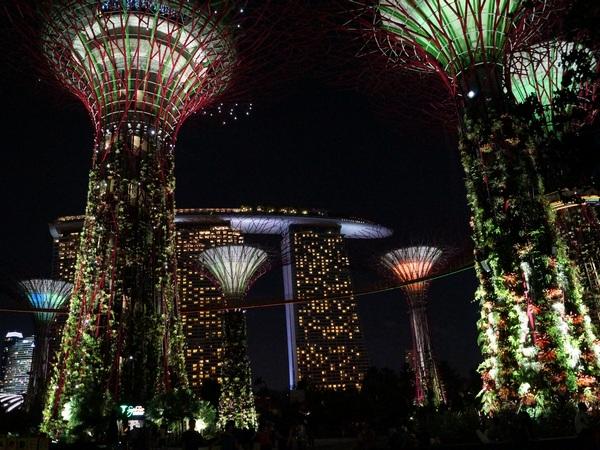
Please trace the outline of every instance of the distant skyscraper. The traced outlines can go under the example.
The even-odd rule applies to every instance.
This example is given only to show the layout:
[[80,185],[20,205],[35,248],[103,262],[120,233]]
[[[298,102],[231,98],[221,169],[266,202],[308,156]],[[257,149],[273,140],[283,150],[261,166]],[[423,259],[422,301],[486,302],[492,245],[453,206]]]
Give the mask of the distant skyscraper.
[[288,350],[293,356],[290,360],[290,385],[294,385],[303,380],[320,387],[333,389],[360,388],[368,363],[359,322],[356,302],[354,298],[348,257],[339,226],[292,225],[283,238],[283,249],[289,251],[289,263],[284,269],[285,297],[307,301],[285,307],[288,333]]
[[[75,275],[75,267],[83,218],[82,216],[66,216],[58,219],[55,223],[51,223],[49,228],[53,241],[53,250],[51,274],[53,279],[59,280],[70,283],[73,283]],[[49,333],[48,339],[49,343],[48,352],[49,369],[54,365],[57,353],[60,347],[62,331],[68,315],[66,314],[57,314],[53,325]]]
[[28,389],[32,362],[33,352],[35,345],[33,336],[23,338],[22,333],[11,332],[6,335],[2,355],[2,378],[0,381],[0,392],[3,393],[25,395]]
[[[345,247],[345,239],[376,239],[391,235],[390,229],[366,221],[331,217],[321,211],[284,208],[242,208],[177,209],[176,224],[177,280],[180,294],[179,305],[187,347],[186,352],[186,368],[192,389],[198,390],[206,378],[218,379],[222,354],[223,326],[220,313],[209,308],[222,306],[221,292],[200,272],[198,256],[205,248],[221,245],[244,243],[244,236],[251,235],[258,239],[260,235],[280,236],[282,241],[282,253],[285,299],[308,300],[302,306],[290,305],[286,307],[287,342],[289,367],[289,386],[293,389],[302,378],[314,385],[326,388],[338,389],[360,386],[367,364],[358,318],[356,302],[353,296],[348,257]],[[53,273],[55,277],[72,282],[80,229],[84,218],[80,216],[60,218],[50,226],[55,248]]]
[[[53,238],[54,244],[52,267],[52,278],[72,283],[74,279],[75,271],[75,266],[79,244],[79,237],[81,229],[82,219],[81,215],[73,217],[62,217],[54,224],[50,224],[50,232]],[[77,224],[77,226],[72,225]]]
[[8,367],[8,362],[10,355],[11,347],[17,342],[23,338],[22,333],[18,332],[10,332],[6,334],[3,344],[2,342],[2,352],[0,356],[0,390],[2,390]]

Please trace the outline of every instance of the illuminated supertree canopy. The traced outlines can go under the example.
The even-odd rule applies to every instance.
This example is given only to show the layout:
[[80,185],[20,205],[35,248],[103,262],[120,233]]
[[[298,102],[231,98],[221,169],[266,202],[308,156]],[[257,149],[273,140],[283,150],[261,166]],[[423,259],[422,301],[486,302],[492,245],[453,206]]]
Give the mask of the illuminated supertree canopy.
[[210,107],[234,88],[241,91],[261,78],[253,61],[259,61],[269,40],[264,5],[248,13],[244,4],[233,1],[140,0],[44,0],[16,10],[27,10],[23,27],[32,21],[47,67],[57,80],[83,103],[91,116],[96,133],[85,218],[77,260],[69,317],[66,324],[44,411],[43,432],[68,439],[89,425],[93,435],[101,433],[114,409],[120,404],[143,405],[187,385],[183,354],[183,337],[179,320],[175,282],[174,201],[174,146],[180,126],[195,112]]
[[[219,427],[224,427],[227,422],[233,421],[237,429],[256,429],[258,424],[252,388],[252,381],[250,365],[247,354],[245,314],[241,310],[229,310],[223,314],[224,347],[223,362],[221,373],[221,389],[219,401]],[[225,297],[225,301],[242,300],[246,292],[254,281],[266,270],[266,264],[268,260],[268,254],[261,249],[245,245],[228,245],[208,249],[199,255],[200,262],[212,276],[219,285]]]
[[410,323],[413,348],[411,353],[412,365],[415,377],[415,403],[422,406],[431,400],[436,407],[446,402],[445,392],[438,372],[433,354],[426,311],[426,294],[429,282],[424,281],[441,262],[442,251],[436,247],[428,246],[411,246],[390,251],[381,257],[381,263],[388,269],[399,282],[403,283],[402,288],[408,299]]
[[437,261],[442,255],[442,251],[436,247],[422,246],[413,246],[392,251],[386,254],[382,258],[382,263],[391,270],[398,280],[403,283],[409,283],[402,287],[406,292],[415,293],[423,293],[428,286],[428,282],[415,280],[423,279],[429,276]]
[[225,88],[235,65],[235,50],[233,38],[226,22],[230,6],[219,2],[200,7],[194,2],[175,0],[162,1],[116,0],[94,1],[67,0],[55,1],[47,11],[47,27],[44,31],[42,45],[54,71],[62,81],[87,107],[97,125],[110,132],[126,121],[128,127],[137,127],[139,122],[145,127],[154,127],[150,131],[171,136],[189,115],[212,102],[216,94]]
[[505,77],[504,64],[508,55],[539,40],[540,29],[556,16],[552,5],[544,0],[528,2],[521,0],[378,0],[373,8],[376,42],[399,70],[424,70],[437,72],[455,99],[460,118],[459,149],[464,170],[475,248],[476,268],[480,284],[476,294],[481,306],[479,341],[484,360],[479,369],[483,380],[482,402],[484,411],[491,414],[503,409],[527,411],[533,418],[548,414],[563,401],[595,403],[600,349],[581,295],[580,282],[568,259],[564,242],[556,237],[553,216],[544,198],[543,184],[536,165],[537,148],[546,137],[531,129],[529,118],[518,114]]
[[576,51],[582,52],[588,56],[589,62],[593,62],[591,53],[585,51],[582,47],[572,43],[559,40],[552,40],[530,46],[518,52],[511,54],[509,64],[511,90],[517,102],[522,103],[532,96],[538,101],[544,109],[546,125],[549,129],[553,129],[553,104],[559,91],[567,88],[573,95],[583,94],[585,87],[578,83],[577,77],[571,77],[565,80],[566,72],[577,73],[577,64],[573,61],[569,61],[569,57]]
[[61,281],[49,279],[33,279],[20,282],[21,287],[32,307],[41,311],[34,311],[34,317],[38,327],[45,327],[53,321],[56,316],[56,311],[66,307],[73,288],[72,284]]
[[[527,28],[530,17],[522,18],[527,14],[532,14],[531,10],[524,9],[525,2],[521,0],[498,1],[494,0],[380,0],[378,6],[381,28],[388,32],[388,39],[385,51],[390,52],[414,68],[436,71],[454,83],[457,77],[479,65],[501,65],[503,61],[509,33],[515,34],[515,27],[520,28],[520,39],[526,39],[529,35]],[[534,2],[539,10],[544,8],[544,1]]]
[[439,0],[429,1],[381,0],[379,7],[385,29],[414,44],[433,58],[432,64],[437,62],[445,72],[457,74],[474,62],[496,62],[502,59],[502,49],[506,41],[508,31],[512,24],[510,17],[514,15],[522,2],[518,0],[499,1]]
[[227,245],[229,246],[215,247],[206,250],[200,254],[200,261],[203,266],[207,268],[219,285],[223,293],[228,299],[242,298],[256,277],[261,275],[266,263],[268,260],[268,254],[263,250],[258,248],[245,245]]

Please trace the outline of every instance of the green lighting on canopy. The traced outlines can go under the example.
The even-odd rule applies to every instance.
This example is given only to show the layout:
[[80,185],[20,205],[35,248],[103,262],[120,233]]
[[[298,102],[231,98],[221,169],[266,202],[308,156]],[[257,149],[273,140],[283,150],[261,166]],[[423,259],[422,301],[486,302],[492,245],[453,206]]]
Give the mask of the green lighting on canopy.
[[[73,285],[62,281],[47,279],[33,279],[20,282],[21,287],[32,307],[39,309],[56,310],[65,306],[69,299],[72,291]],[[34,315],[35,319],[40,325],[50,323],[54,318],[56,313],[52,311],[37,311]]]
[[380,0],[378,8],[381,19],[381,27],[399,38],[401,44],[422,49],[431,60],[425,62],[433,69],[437,64],[450,76],[454,76],[473,64],[490,63],[501,64],[509,30],[513,24],[514,16],[523,4],[524,0]]
[[[564,82],[565,71],[577,70],[577,64],[573,62],[568,62],[564,59],[576,50],[583,50],[583,47],[572,43],[557,40],[553,40],[532,46],[526,50],[512,54],[510,60],[511,90],[518,103],[523,103],[531,96],[535,97],[543,107],[547,126],[552,130],[553,122],[553,103],[557,92],[565,88],[577,94],[581,87],[578,83],[571,82],[567,87]],[[591,59],[592,54],[588,53]]]
[[227,246],[214,247],[206,250],[199,255],[201,264],[209,271],[219,284],[224,295],[229,298],[239,298],[243,296],[251,283],[260,273],[260,269],[264,267],[268,259],[267,253],[260,249],[244,245],[229,245]]
[[101,5],[95,0],[64,0],[56,2],[43,34],[43,49],[57,75],[84,103],[96,121],[101,119],[106,123],[120,123],[124,111],[129,111],[129,117],[144,121],[157,121],[169,133],[193,111],[207,104],[224,89],[230,78],[236,56],[231,36],[222,23],[224,14],[218,15],[208,6],[196,6],[191,2],[165,0],[161,2],[105,1]]

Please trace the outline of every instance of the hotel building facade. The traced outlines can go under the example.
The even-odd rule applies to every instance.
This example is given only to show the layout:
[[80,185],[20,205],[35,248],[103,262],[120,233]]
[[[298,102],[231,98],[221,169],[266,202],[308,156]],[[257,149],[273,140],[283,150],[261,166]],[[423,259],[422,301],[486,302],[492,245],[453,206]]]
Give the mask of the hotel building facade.
[[[179,304],[187,346],[186,351],[186,363],[190,384],[197,392],[206,378],[218,379],[222,350],[222,324],[218,310],[222,302],[221,293],[201,270],[198,261],[198,254],[205,249],[213,246],[242,243],[245,236],[260,240],[261,235],[276,235],[280,239],[284,297],[290,304],[285,306],[285,315],[287,336],[289,387],[294,390],[300,381],[325,389],[360,388],[368,365],[350,273],[350,263],[346,248],[346,239],[375,239],[389,236],[392,232],[385,227],[361,220],[331,217],[321,211],[300,210],[293,208],[242,207],[217,209],[178,209],[176,217],[177,278],[179,293]],[[61,217],[49,226],[54,242],[53,273],[56,278],[71,282],[73,277],[79,238],[83,217]]]

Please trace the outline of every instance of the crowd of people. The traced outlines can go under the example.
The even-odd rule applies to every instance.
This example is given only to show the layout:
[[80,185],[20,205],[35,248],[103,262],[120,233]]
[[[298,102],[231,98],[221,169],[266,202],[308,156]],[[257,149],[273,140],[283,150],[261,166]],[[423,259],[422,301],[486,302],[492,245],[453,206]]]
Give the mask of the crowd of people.
[[[233,422],[228,423],[220,434],[211,438],[205,438],[196,429],[196,421],[190,420],[185,431],[180,436],[171,436],[162,429],[156,439],[150,440],[146,429],[133,428],[129,431],[127,441],[123,448],[129,450],[165,450],[175,448],[183,450],[217,449],[224,450],[310,450],[315,448],[315,442],[305,423],[299,422],[294,424],[285,431],[279,429],[270,422],[263,422],[256,432],[246,432],[235,430]],[[364,450],[387,449],[391,450],[437,448],[449,443],[446,437],[427,422],[414,420],[388,430],[387,436],[379,434],[366,422],[357,424],[352,441],[342,448],[349,450]],[[453,441],[452,446],[480,444],[485,447],[508,448],[516,444],[525,446],[549,438],[536,435],[536,428],[527,414],[518,414],[505,421],[500,418],[490,419],[480,419],[479,424],[468,428],[459,443]],[[574,435],[568,436],[556,436],[553,441],[575,445],[580,449],[600,448],[600,427],[589,419],[589,415],[582,411],[574,418]]]
[[301,423],[294,424],[286,433],[278,429],[270,422],[263,423],[256,432],[240,431],[235,429],[233,422],[227,423],[221,433],[214,437],[208,438],[203,437],[201,433],[196,430],[196,421],[192,419],[187,422],[187,429],[179,436],[167,432],[166,427],[161,427],[157,431],[149,427],[133,427],[126,432],[125,438],[122,442],[122,448],[128,450],[164,450],[174,448],[181,448],[181,450],[218,449],[223,450],[309,450],[314,448],[314,441],[308,432],[305,424]]

